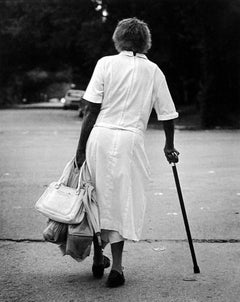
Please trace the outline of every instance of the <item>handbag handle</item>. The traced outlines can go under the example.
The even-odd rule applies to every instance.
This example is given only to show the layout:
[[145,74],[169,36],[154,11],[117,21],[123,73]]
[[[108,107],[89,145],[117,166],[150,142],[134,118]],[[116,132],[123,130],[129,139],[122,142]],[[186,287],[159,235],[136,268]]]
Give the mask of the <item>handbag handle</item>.
[[83,179],[83,173],[84,169],[88,168],[87,167],[86,160],[85,160],[80,169],[78,184],[76,191],[76,194],[79,194],[80,193],[81,185],[84,180]]
[[71,170],[75,160],[75,157],[73,157],[66,165],[63,171],[61,176],[57,182],[57,185],[60,186],[69,176],[71,172]]
[[[80,192],[81,186],[83,182],[89,182],[90,180],[90,175],[89,170],[87,166],[86,160],[85,160],[80,169],[78,184],[76,190],[76,194],[79,194]],[[69,161],[65,167],[61,176],[57,182],[55,186],[58,189],[64,182],[69,176],[74,165],[76,161],[75,157],[70,161]],[[85,176],[88,175],[89,180],[85,179],[83,179],[83,175],[85,171]],[[78,168],[77,164],[76,167]]]
[[80,169],[79,180],[77,188],[78,195],[79,194],[81,187],[82,184],[85,183],[92,183],[91,178],[90,172],[87,164],[87,161],[85,160]]

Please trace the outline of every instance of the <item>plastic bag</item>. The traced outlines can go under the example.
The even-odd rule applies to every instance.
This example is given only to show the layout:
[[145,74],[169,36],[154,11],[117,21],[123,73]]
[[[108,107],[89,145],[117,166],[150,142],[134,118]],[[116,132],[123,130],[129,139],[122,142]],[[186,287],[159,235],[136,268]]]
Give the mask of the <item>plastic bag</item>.
[[60,243],[66,242],[67,238],[68,225],[63,223],[58,222],[51,220],[49,220],[47,226],[43,232],[43,236],[46,241],[59,244]]
[[83,220],[80,224],[74,225],[68,225],[68,233],[67,237],[66,248],[64,252],[65,245],[61,245],[60,248],[63,254],[68,255],[69,255],[77,261],[79,262],[84,260],[86,257],[90,255],[91,247],[93,239],[93,230],[87,219],[87,215],[86,212]]

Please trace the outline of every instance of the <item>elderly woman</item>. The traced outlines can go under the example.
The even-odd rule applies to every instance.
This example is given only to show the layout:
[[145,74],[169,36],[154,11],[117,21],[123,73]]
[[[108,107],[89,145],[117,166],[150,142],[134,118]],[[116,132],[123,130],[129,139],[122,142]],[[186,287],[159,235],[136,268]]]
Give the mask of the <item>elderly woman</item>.
[[[166,139],[164,150],[168,162],[177,162],[179,153],[174,147],[174,128],[173,119],[178,118],[164,75],[156,64],[147,59],[145,54],[151,48],[151,35],[147,24],[135,18],[129,18],[119,22],[113,35],[113,41],[119,54],[103,57],[98,61],[84,96],[87,105],[76,155],[76,159],[79,166],[86,159],[95,188],[100,209],[101,231],[101,237],[104,245],[111,243],[112,261],[112,268],[107,280],[107,286],[112,287],[123,285],[125,280],[122,270],[122,254],[125,239],[138,241],[141,235],[146,205],[146,190],[149,179],[149,165],[144,146],[144,135],[153,106],[157,113],[158,120],[163,121]],[[95,277],[99,278],[103,276],[104,269],[110,265],[109,259],[102,254],[101,250],[94,239],[94,260],[92,270]]]

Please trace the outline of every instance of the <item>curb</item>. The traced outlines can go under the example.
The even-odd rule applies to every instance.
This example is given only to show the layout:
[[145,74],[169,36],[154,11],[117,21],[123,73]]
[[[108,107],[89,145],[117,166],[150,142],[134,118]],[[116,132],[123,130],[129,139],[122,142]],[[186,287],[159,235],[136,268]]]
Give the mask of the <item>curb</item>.
[[35,103],[31,104],[22,104],[11,107],[14,109],[62,109],[64,108],[62,103]]

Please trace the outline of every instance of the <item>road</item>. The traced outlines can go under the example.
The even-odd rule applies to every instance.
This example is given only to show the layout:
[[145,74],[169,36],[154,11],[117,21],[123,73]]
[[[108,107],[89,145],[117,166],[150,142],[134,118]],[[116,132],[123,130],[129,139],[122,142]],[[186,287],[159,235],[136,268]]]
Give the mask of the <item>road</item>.
[[[240,197],[239,174],[240,158],[238,152],[240,145],[240,131],[221,130],[207,131],[193,131],[175,130],[176,148],[181,152],[180,161],[177,166],[190,225],[200,262],[205,269],[205,274],[201,274],[195,282],[188,282],[187,286],[191,284],[189,293],[185,283],[181,283],[185,274],[192,270],[185,231],[170,165],[166,161],[163,154],[164,132],[150,125],[146,133],[146,147],[152,172],[152,181],[147,194],[148,203],[141,243],[127,243],[125,251],[127,266],[131,267],[130,284],[124,288],[125,299],[121,300],[121,289],[116,296],[106,296],[106,290],[101,295],[101,287],[96,282],[91,285],[88,274],[91,258],[81,264],[84,271],[82,276],[78,276],[78,269],[72,259],[61,257],[56,246],[42,242],[42,232],[47,220],[34,210],[34,204],[48,184],[59,177],[66,162],[74,156],[78,140],[81,123],[76,111],[48,110],[36,110],[0,110],[0,200],[1,220],[0,225],[1,253],[4,271],[3,278],[2,301],[156,301],[237,301],[239,293],[236,277],[240,271],[238,262],[240,241],[239,230]],[[155,278],[158,273],[154,264],[164,254],[164,262],[160,265],[165,277]],[[78,297],[77,287],[81,282],[87,289],[82,297]],[[230,283],[224,290],[222,286],[223,282]],[[61,282],[55,282],[58,277],[63,278]],[[220,268],[219,263],[223,258],[224,262]],[[60,296],[59,287],[64,286]],[[91,292],[96,286],[97,292]],[[22,288],[22,296],[18,292]],[[145,277],[148,283],[143,283]],[[143,261],[139,267],[139,261]]]

